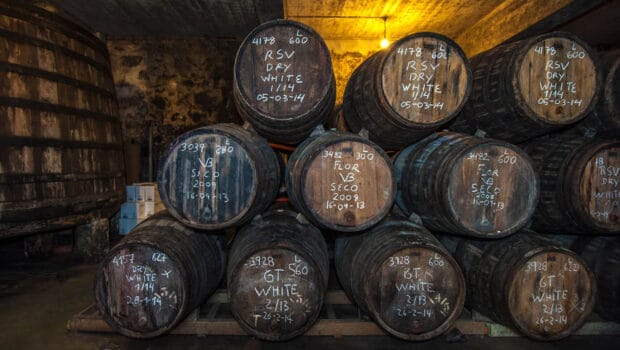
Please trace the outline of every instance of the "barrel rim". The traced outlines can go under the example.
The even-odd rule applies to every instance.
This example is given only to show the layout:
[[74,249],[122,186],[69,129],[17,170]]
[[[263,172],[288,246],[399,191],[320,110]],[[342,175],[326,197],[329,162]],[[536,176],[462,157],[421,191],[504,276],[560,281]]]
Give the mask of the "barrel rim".
[[502,296],[506,301],[505,304],[508,310],[508,316],[513,326],[521,333],[531,338],[538,340],[547,341],[558,340],[567,337],[582,326],[590,315],[595,303],[597,292],[596,280],[594,274],[582,258],[577,254],[569,249],[558,246],[554,244],[547,244],[530,250],[512,265],[506,276],[515,276],[527,261],[538,255],[548,253],[562,253],[570,256],[577,261],[586,272],[589,282],[591,288],[585,309],[572,325],[557,333],[550,336],[542,336],[538,332],[534,333],[517,321],[512,311],[508,306],[510,305],[509,301],[515,287],[518,287],[520,282],[515,279],[504,281]]
[[[256,27],[247,35],[239,46],[235,55],[233,74],[233,87],[235,99],[241,100],[240,102],[254,113],[262,118],[272,121],[289,121],[302,119],[324,103],[324,99],[329,100],[326,96],[329,96],[332,88],[335,90],[335,78],[333,70],[333,65],[329,49],[321,36],[312,28],[306,24],[288,19],[275,19],[261,24]],[[329,83],[324,86],[321,93],[322,98],[317,99],[316,103],[303,114],[296,113],[292,113],[276,118],[255,108],[248,97],[244,92],[239,83],[239,71],[241,64],[241,57],[244,51],[251,46],[251,39],[256,35],[262,31],[276,26],[285,26],[298,27],[310,33],[317,41],[322,50],[324,50],[328,65],[331,72]]]
[[[572,178],[568,178],[565,184],[568,188],[564,187],[564,192],[571,194],[573,204],[579,202],[577,216],[588,219],[589,220],[577,219],[583,222],[591,223],[594,229],[609,233],[620,232],[620,220],[616,224],[610,223],[604,223],[592,216],[584,201],[580,200],[583,196],[590,198],[590,194],[583,193],[581,184],[584,182],[584,174],[587,164],[594,160],[594,157],[601,152],[614,148],[620,150],[620,140],[598,140],[600,141],[591,140],[591,141],[583,143],[568,162],[566,162],[566,167],[573,167],[577,166],[579,170],[579,176]],[[563,173],[568,174],[565,170]]]
[[[394,121],[407,127],[415,127],[427,129],[433,129],[446,124],[455,118],[461,112],[469,98],[473,87],[473,75],[468,57],[460,46],[452,39],[444,35],[434,32],[424,31],[410,34],[393,43],[388,50],[381,52],[381,57],[378,64],[379,68],[374,76],[374,83],[377,88],[377,97],[381,100],[381,104],[389,107],[385,109]],[[421,123],[413,122],[401,116],[388,101],[383,87],[382,78],[382,74],[389,57],[393,54],[395,49],[409,40],[428,37],[444,42],[462,59],[465,69],[467,83],[465,92],[458,106],[454,109],[452,113],[438,121],[433,123]]]
[[[231,312],[238,323],[248,334],[255,336],[260,339],[272,341],[286,341],[301,335],[314,325],[320,314],[325,298],[324,292],[326,288],[322,271],[318,263],[313,256],[302,256],[310,264],[316,273],[314,275],[318,293],[316,294],[318,298],[317,309],[306,320],[303,326],[285,334],[279,334],[271,335],[258,330],[246,322],[246,319],[237,315],[236,309],[231,305]],[[238,287],[230,288],[234,285],[238,284],[240,274],[239,271],[251,256],[266,250],[273,251],[279,250],[287,252],[292,255],[303,255],[299,252],[296,252],[286,245],[279,242],[273,242],[273,245],[266,249],[258,247],[254,247],[248,250],[243,256],[235,260],[239,263],[226,272],[226,275],[232,277],[232,281],[227,279],[227,292],[229,300],[233,300],[232,296],[233,290],[238,291]]]
[[[235,124],[227,123],[221,123],[201,127],[185,132],[176,138],[170,145],[160,160],[159,165],[160,171],[157,178],[158,189],[160,196],[162,202],[170,214],[185,225],[196,229],[209,230],[217,230],[226,228],[243,223],[245,220],[238,221],[243,218],[250,210],[253,204],[257,199],[258,177],[257,165],[256,160],[251,157],[248,151],[248,144],[245,140],[241,139],[225,128],[231,127],[235,130],[245,133],[252,133]],[[223,222],[205,223],[196,223],[181,215],[177,209],[171,205],[169,195],[163,180],[165,169],[168,168],[170,156],[183,142],[191,138],[212,134],[221,135],[223,134],[237,142],[243,149],[251,166],[253,178],[255,179],[252,185],[251,194],[246,206],[235,216]]]
[[[515,106],[519,111],[529,118],[538,123],[549,126],[565,126],[573,124],[583,119],[593,111],[600,97],[601,89],[601,83],[603,79],[597,55],[587,43],[576,35],[565,31],[554,31],[523,40],[523,46],[513,58],[511,62],[512,69],[511,88],[514,92],[512,95],[516,103]],[[519,71],[524,59],[527,54],[537,43],[555,37],[574,41],[579,45],[588,53],[588,58],[591,60],[594,72],[595,90],[589,104],[581,113],[578,117],[564,122],[558,122],[545,120],[535,112],[525,100],[519,81]]]
[[467,232],[468,235],[481,238],[493,239],[506,237],[518,231],[526,225],[532,217],[536,209],[540,194],[540,179],[529,155],[517,146],[500,140],[490,139],[480,139],[480,143],[467,147],[450,160],[449,168],[447,176],[443,176],[442,185],[446,190],[441,194],[444,205],[448,210],[450,220],[460,216],[453,203],[450,199],[450,191],[451,187],[450,180],[458,169],[455,167],[456,163],[464,158],[467,152],[478,147],[489,146],[499,146],[511,149],[516,153],[524,160],[531,175],[532,185],[531,190],[528,194],[529,199],[524,211],[518,220],[512,220],[510,226],[500,232],[495,231],[495,234],[483,234],[464,225],[458,220],[455,221],[460,228]]
[[[36,26],[44,26],[49,28],[58,33],[70,38],[91,49],[105,58],[109,60],[106,44],[88,29],[80,24],[73,22],[67,17],[65,12],[61,11],[57,13],[49,11],[41,7],[13,0],[4,0],[7,6],[3,7],[5,10],[0,11],[0,13],[15,11],[30,11],[26,13],[22,12],[18,13],[7,13],[7,15],[30,23]],[[40,25],[41,20],[46,23]]]
[[[464,275],[458,263],[445,248],[442,243],[438,241],[436,246],[425,242],[412,242],[406,246],[401,246],[397,247],[389,253],[386,251],[378,251],[379,254],[384,253],[379,258],[380,264],[375,265],[373,269],[364,274],[364,286],[363,290],[365,299],[372,302],[367,303],[367,307],[373,318],[381,327],[389,333],[399,338],[407,340],[427,340],[440,335],[451,329],[456,321],[461,315],[464,305],[466,297],[466,285]],[[459,292],[456,296],[456,305],[452,309],[450,315],[444,319],[440,326],[423,333],[416,334],[400,332],[392,327],[380,317],[381,315],[377,307],[377,298],[372,298],[371,289],[375,286],[371,286],[367,283],[371,276],[375,277],[380,276],[380,270],[383,265],[389,258],[389,256],[401,251],[412,248],[421,249],[428,249],[441,254],[450,264],[457,278],[457,289]],[[396,221],[395,225],[402,225]],[[413,223],[415,226],[424,227]],[[425,232],[432,235],[429,231]]]
[[[370,228],[387,216],[394,203],[397,188],[392,162],[383,149],[372,141],[356,134],[348,132],[336,131],[328,131],[310,141],[302,150],[310,150],[313,152],[307,152],[302,156],[305,158],[301,174],[297,175],[299,177],[300,189],[300,199],[305,207],[311,209],[303,211],[308,213],[309,218],[321,227],[342,232],[358,232]],[[345,226],[331,223],[316,212],[308,201],[312,197],[307,192],[306,180],[304,181],[309,173],[309,167],[314,159],[322,153],[324,148],[344,141],[357,142],[371,146],[381,157],[384,161],[391,175],[391,192],[386,201],[384,208],[379,212],[381,214],[361,224],[350,226]],[[336,136],[340,138],[329,139]]]
[[[101,300],[102,289],[105,289],[107,295],[107,283],[102,283],[108,280],[104,271],[105,267],[109,265],[114,256],[122,249],[131,248],[149,248],[153,250],[163,252],[174,264],[178,271],[181,275],[180,280],[187,280],[188,274],[183,265],[180,265],[174,256],[168,254],[164,246],[157,246],[148,242],[143,243],[137,242],[129,242],[125,243],[121,241],[115,246],[111,248],[99,265],[95,274],[94,288],[96,303],[105,321],[114,329],[118,332],[126,336],[134,338],[153,338],[168,332],[176,325],[180,323],[185,316],[183,310],[187,309],[189,301],[189,292],[183,283],[179,284],[181,291],[177,294],[182,297],[182,302],[179,307],[174,318],[168,321],[165,326],[160,327],[153,331],[147,332],[139,332],[122,325],[111,315],[108,303]],[[144,230],[149,229],[149,226],[144,226]]]

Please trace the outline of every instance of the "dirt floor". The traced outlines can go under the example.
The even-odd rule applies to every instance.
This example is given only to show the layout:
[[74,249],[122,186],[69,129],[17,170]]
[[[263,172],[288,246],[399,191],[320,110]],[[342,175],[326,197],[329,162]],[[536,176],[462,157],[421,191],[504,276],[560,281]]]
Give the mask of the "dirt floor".
[[387,336],[345,337],[299,337],[291,341],[282,343],[272,343],[260,341],[248,336],[190,336],[170,335],[151,340],[135,340],[113,334],[79,333],[66,331],[67,321],[74,315],[93,303],[92,280],[96,266],[82,264],[67,256],[43,260],[27,260],[0,250],[0,350],[35,349],[111,349],[310,349],[411,349],[456,349],[460,350],[477,349],[560,349],[564,350],[577,349],[620,349],[620,337],[600,336],[579,337],[573,336],[561,341],[548,343],[531,341],[523,338],[506,338],[468,337],[462,342],[451,343],[444,337],[421,343],[410,343]]

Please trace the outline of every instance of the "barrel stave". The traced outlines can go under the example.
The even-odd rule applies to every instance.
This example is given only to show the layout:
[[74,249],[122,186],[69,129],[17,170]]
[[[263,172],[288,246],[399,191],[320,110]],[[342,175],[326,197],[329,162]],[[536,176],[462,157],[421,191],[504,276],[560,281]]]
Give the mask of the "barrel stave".
[[598,98],[601,82],[601,77],[595,57],[587,45],[572,34],[560,32],[550,33],[498,46],[471,59],[474,81],[472,95],[461,113],[450,126],[451,130],[472,134],[481,129],[490,137],[517,143],[534,138],[575,123],[584,118],[593,108]]
[[593,275],[584,262],[574,252],[541,238],[531,231],[524,231],[500,240],[485,241],[447,236],[442,236],[441,240],[451,251],[465,273],[468,289],[466,305],[485,314],[497,322],[513,327],[523,334],[531,338],[541,340],[556,340],[568,336],[580,327],[589,316],[593,307],[597,288]]
[[312,326],[318,317],[321,309],[329,273],[329,260],[326,244],[319,230],[307,223],[300,222],[293,212],[286,210],[273,210],[258,217],[239,231],[231,248],[227,274],[228,293],[233,315],[247,333],[265,340],[284,341],[302,334]]
[[337,239],[335,250],[335,267],[343,289],[358,306],[367,313],[384,329],[391,334],[402,339],[417,341],[430,339],[447,331],[459,316],[465,299],[465,285],[463,276],[457,264],[433,236],[424,228],[414,223],[396,219],[388,219],[362,235]]
[[264,139],[253,133],[233,124],[217,124],[196,129],[179,136],[170,146],[160,161],[158,179],[160,195],[164,204],[171,214],[185,224],[198,229],[219,229],[245,223],[269,206],[278,193],[280,180],[280,165],[277,156]]
[[225,264],[224,246],[221,238],[213,235],[200,234],[181,224],[165,212],[154,216],[140,224],[108,253],[96,272],[94,289],[96,301],[105,321],[117,332],[135,338],[150,338],[168,332],[215,291],[224,274]]

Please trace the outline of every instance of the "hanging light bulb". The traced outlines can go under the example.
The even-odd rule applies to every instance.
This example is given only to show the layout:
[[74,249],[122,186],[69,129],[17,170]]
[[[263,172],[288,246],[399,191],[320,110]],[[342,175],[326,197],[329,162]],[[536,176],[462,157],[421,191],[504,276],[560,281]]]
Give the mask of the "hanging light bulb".
[[387,48],[388,47],[390,43],[386,36],[386,28],[387,16],[383,17],[383,38],[380,43],[380,47],[383,49]]

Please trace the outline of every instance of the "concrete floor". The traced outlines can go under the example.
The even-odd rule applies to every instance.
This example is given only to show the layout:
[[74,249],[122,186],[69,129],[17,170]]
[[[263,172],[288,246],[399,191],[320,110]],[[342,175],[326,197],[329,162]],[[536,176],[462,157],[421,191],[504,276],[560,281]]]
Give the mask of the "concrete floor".
[[595,337],[571,337],[561,341],[549,343],[531,341],[523,338],[496,338],[468,337],[464,343],[449,343],[444,337],[421,343],[409,343],[388,336],[358,337],[300,337],[286,343],[272,343],[260,341],[248,336],[190,336],[170,335],[151,340],[135,340],[112,334],[72,333],[66,330],[67,321],[75,314],[93,303],[92,282],[95,266],[81,264],[65,256],[40,261],[24,259],[5,254],[0,250],[0,350],[37,349],[96,349],[100,350],[131,349],[308,349],[411,349],[456,349],[460,350],[477,349],[560,349],[564,350],[579,349],[620,349],[620,337],[599,336]]

